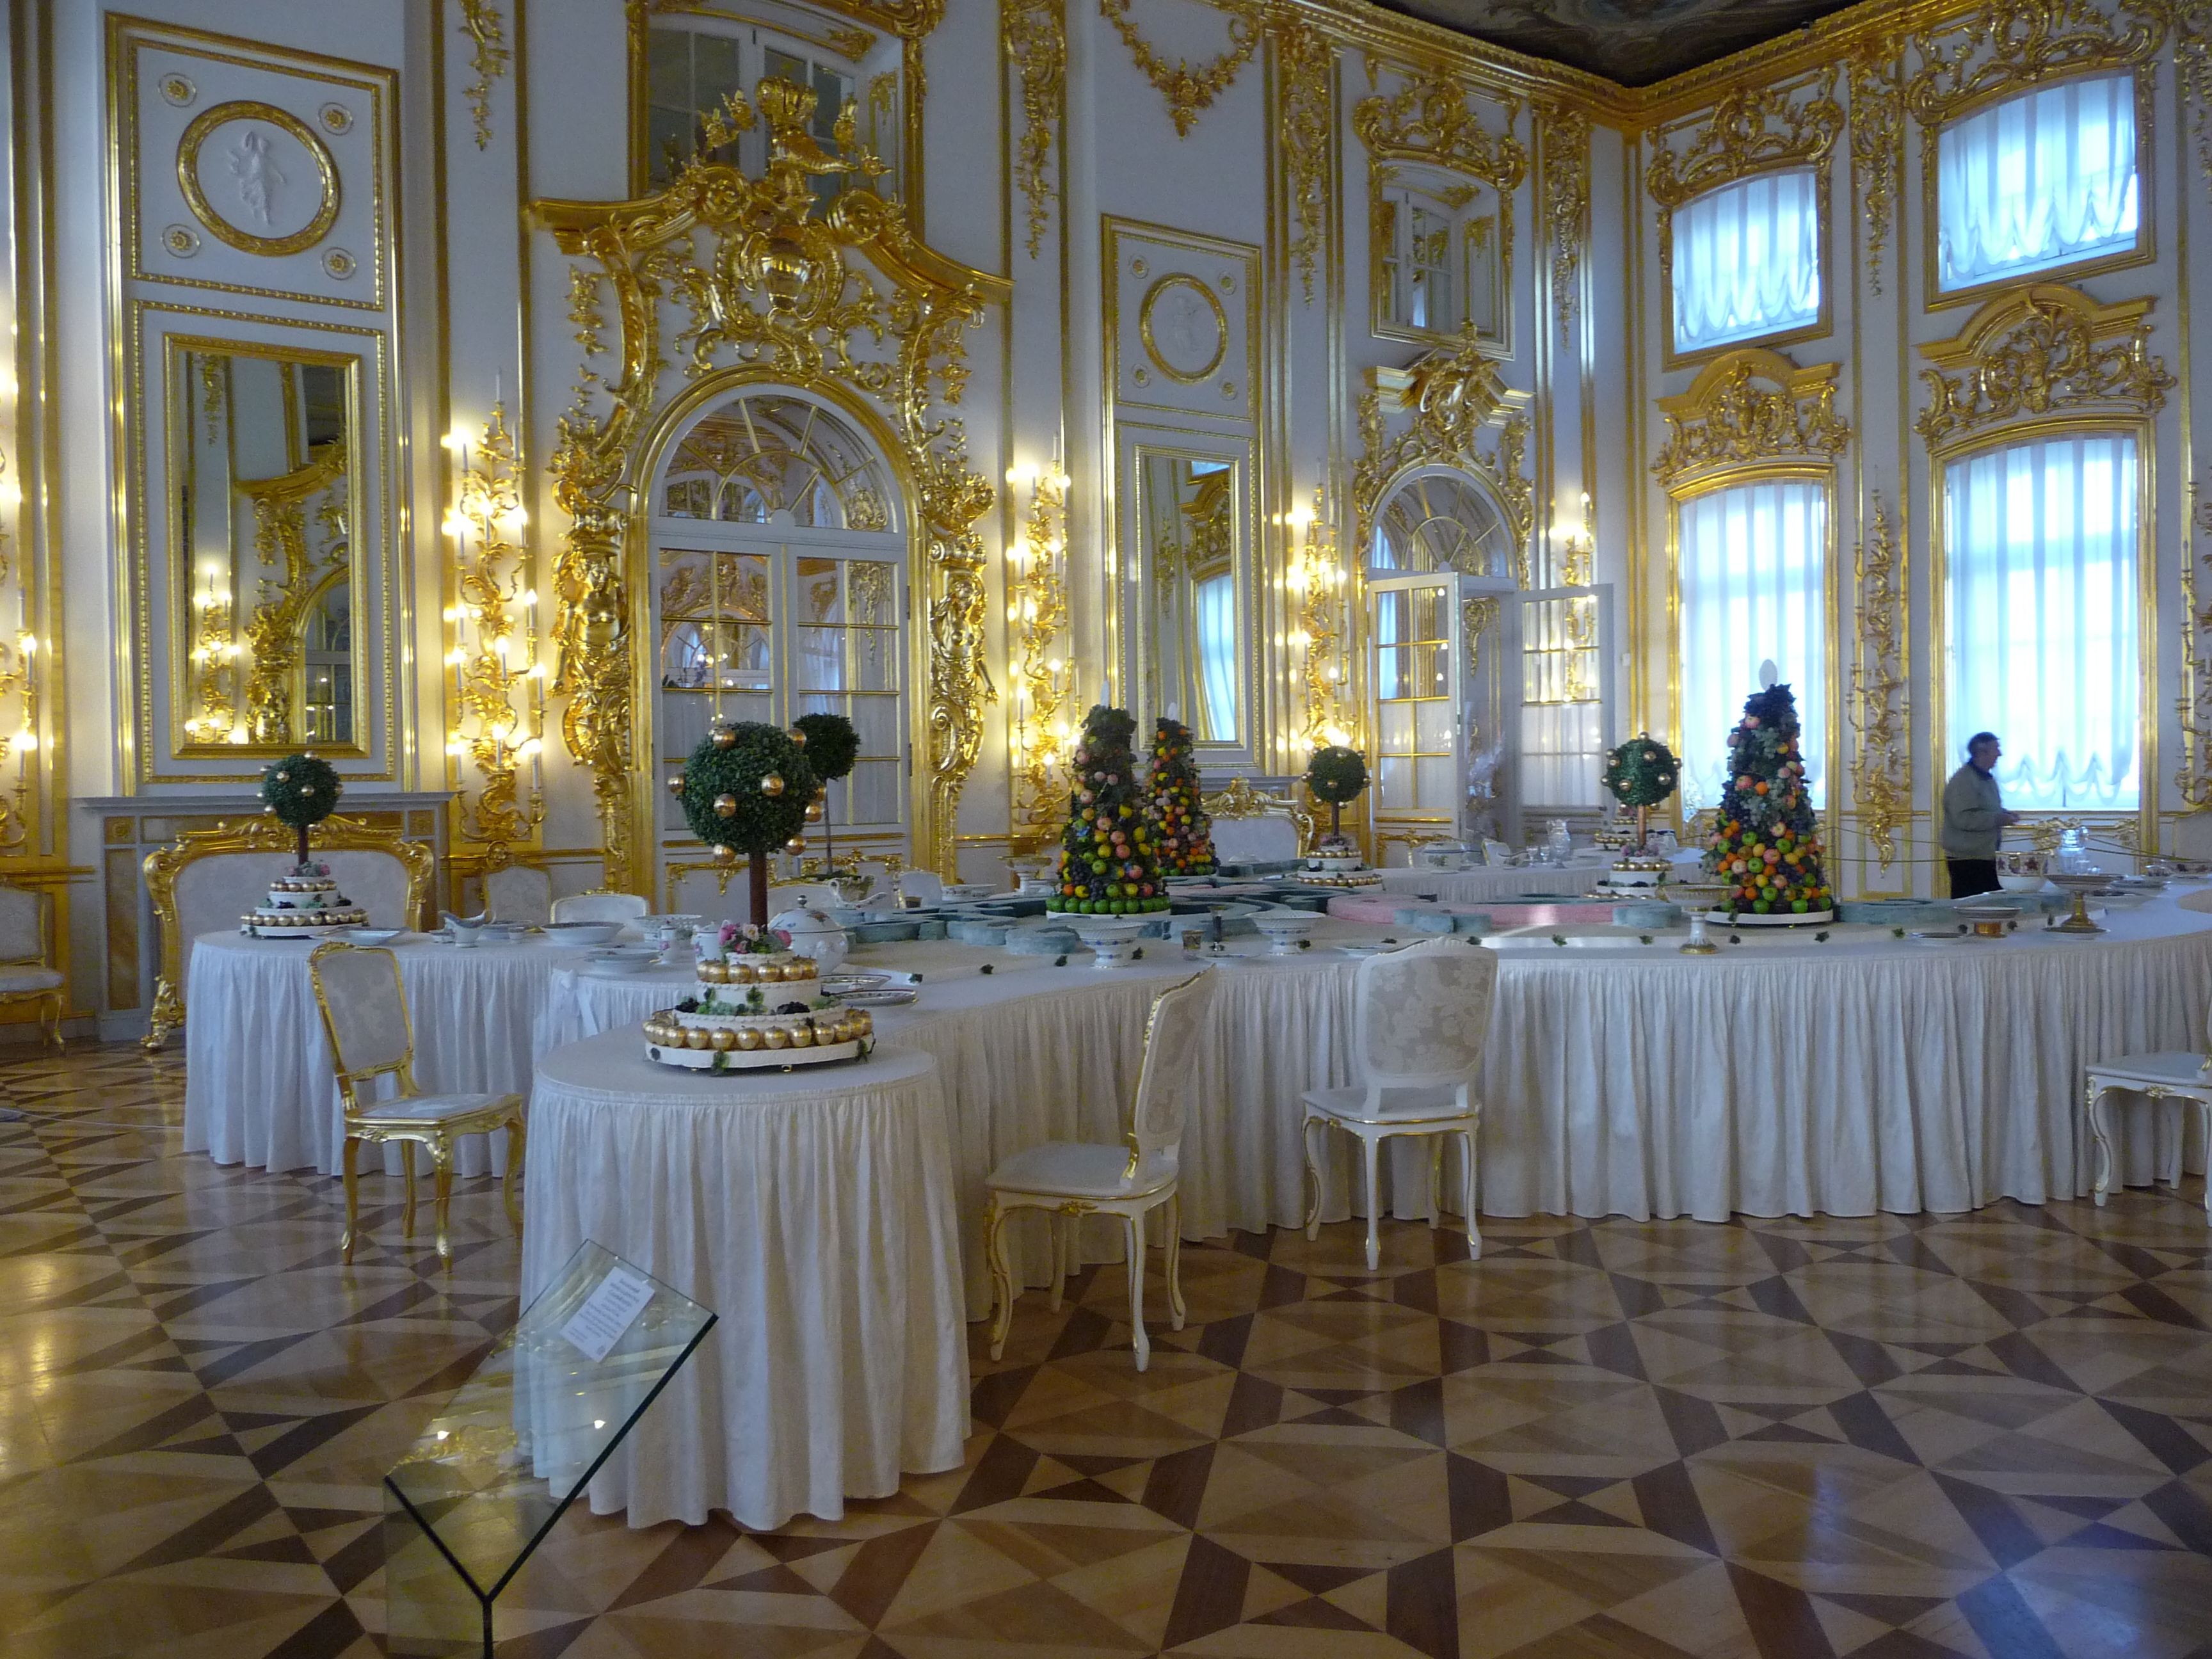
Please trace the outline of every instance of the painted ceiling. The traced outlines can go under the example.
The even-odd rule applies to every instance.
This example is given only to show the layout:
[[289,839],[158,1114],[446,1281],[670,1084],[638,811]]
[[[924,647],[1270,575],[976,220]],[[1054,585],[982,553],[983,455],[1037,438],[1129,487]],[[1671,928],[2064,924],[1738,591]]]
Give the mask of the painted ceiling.
[[1800,28],[1815,19],[1844,9],[1838,0],[1377,0],[1385,9],[1425,20],[1501,46],[1582,69],[1626,86],[1643,86],[1700,66]]

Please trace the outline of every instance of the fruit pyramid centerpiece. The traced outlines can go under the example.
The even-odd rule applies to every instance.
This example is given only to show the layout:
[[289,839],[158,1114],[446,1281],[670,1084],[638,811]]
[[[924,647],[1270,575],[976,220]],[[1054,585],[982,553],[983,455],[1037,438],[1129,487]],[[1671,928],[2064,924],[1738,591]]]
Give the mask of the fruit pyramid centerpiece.
[[1073,757],[1074,778],[1054,893],[1047,902],[1048,910],[1095,915],[1133,915],[1169,908],[1138,778],[1132,741],[1135,721],[1127,712],[1099,705],[1087,714]]
[[1705,869],[1726,888],[1720,908],[1734,919],[1826,920],[1833,899],[1821,862],[1821,846],[1807,789],[1797,712],[1790,686],[1770,683],[1746,701],[1744,714],[1729,736],[1729,782],[1722,793],[1717,823],[1705,854]]
[[1200,805],[1200,781],[1193,757],[1193,735],[1188,726],[1164,717],[1157,720],[1149,775],[1151,830],[1161,871],[1167,875],[1205,875],[1215,870],[1215,858],[1210,835],[1210,819]]

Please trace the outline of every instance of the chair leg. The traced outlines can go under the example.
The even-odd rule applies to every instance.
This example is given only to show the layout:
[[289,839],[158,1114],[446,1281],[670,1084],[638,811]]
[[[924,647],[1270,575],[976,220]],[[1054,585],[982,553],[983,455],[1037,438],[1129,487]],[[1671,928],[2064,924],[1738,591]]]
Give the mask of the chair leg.
[[507,1121],[507,1158],[502,1181],[503,1200],[514,1235],[520,1237],[523,1229],[522,1215],[517,1192],[517,1182],[526,1154],[526,1127],[523,1117],[518,1115]]
[[452,1182],[451,1147],[441,1143],[431,1147],[434,1174],[435,1232],[436,1249],[445,1270],[451,1273],[451,1252],[448,1232],[448,1222]]
[[65,1010],[64,1001],[61,992],[48,992],[40,1000],[41,1024],[46,1038],[58,1053],[66,1050],[62,1031],[62,1023]]
[[1478,1221],[1477,1178],[1478,1135],[1476,1130],[1462,1131],[1464,1158],[1465,1218],[1470,1259],[1480,1259],[1482,1247]]
[[1130,1215],[1124,1218],[1128,1271],[1130,1315],[1135,1369],[1141,1373],[1148,1367],[1150,1345],[1143,1318],[1143,1291],[1145,1271],[1145,1248],[1141,1215]]
[[356,1154],[361,1143],[357,1137],[349,1136],[343,1139],[342,1152],[342,1176],[345,1212],[344,1228],[342,1241],[342,1261],[349,1265],[357,1236],[358,1182],[356,1170]]
[[403,1239],[410,1242],[414,1234],[416,1205],[416,1195],[413,1141],[402,1140],[398,1142],[402,1153],[403,1191]]
[[1180,1242],[1180,1190],[1169,1196],[1165,1207],[1165,1261],[1167,1288],[1173,1329],[1180,1332],[1184,1327],[1187,1311],[1179,1281]]
[[1305,1223],[1305,1236],[1310,1242],[1317,1238],[1323,1198],[1323,1176],[1319,1156],[1316,1152],[1316,1130],[1324,1146],[1327,1136],[1327,1120],[1310,1113],[1304,1120],[1302,1129],[1306,1176],[1311,1184],[1312,1196]]
[[1048,1212],[1047,1220],[1048,1245],[1052,1260],[1052,1280],[1048,1306],[1050,1312],[1058,1313],[1062,1308],[1067,1257],[1067,1234],[1076,1224],[1074,1218]]
[[1430,1156],[1428,1188],[1429,1225],[1433,1232],[1438,1226],[1441,1219],[1441,1192],[1444,1143],[1444,1136],[1434,1135],[1425,1138]]
[[985,1248],[993,1288],[993,1310],[989,1356],[994,1362],[1002,1358],[1012,1316],[1013,1289],[1003,1237],[1006,1212],[997,1194],[991,1195],[986,1219]]
[[1379,1157],[1381,1140],[1375,1137],[1362,1134],[1359,1138],[1364,1151],[1367,1211],[1366,1261],[1370,1272],[1379,1268]]
[[[2212,1103],[2197,1103],[2203,1118],[2205,1137],[2208,1146],[2212,1146]],[[2212,1167],[2209,1167],[2205,1181],[2205,1203],[2208,1225],[2212,1225]]]
[[2113,1159],[2106,1103],[2109,1097],[2109,1087],[2093,1079],[2087,1090],[2086,1109],[2098,1156],[2098,1170],[2093,1190],[2094,1205],[2100,1207],[2106,1205],[2113,1175]]

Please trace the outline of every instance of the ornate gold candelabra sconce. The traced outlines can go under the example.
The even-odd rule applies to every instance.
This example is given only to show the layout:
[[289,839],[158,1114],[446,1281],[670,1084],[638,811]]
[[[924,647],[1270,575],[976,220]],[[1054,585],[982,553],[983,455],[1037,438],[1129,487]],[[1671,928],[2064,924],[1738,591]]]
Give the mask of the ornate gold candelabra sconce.
[[1321,747],[1353,743],[1357,721],[1345,714],[1345,701],[1351,694],[1350,632],[1345,611],[1350,590],[1349,576],[1339,555],[1336,528],[1327,484],[1316,488],[1313,508],[1291,514],[1292,531],[1304,530],[1304,541],[1283,580],[1297,605],[1297,623],[1291,641],[1303,651],[1304,718],[1299,738],[1299,764]]
[[236,698],[237,659],[240,654],[233,599],[222,567],[210,562],[204,568],[191,598],[192,643],[190,658],[198,711],[183,721],[186,737],[197,742],[246,743],[250,733],[238,718]]
[[1012,783],[1009,847],[1018,855],[1033,851],[1055,839],[1066,797],[1066,765],[1073,730],[1068,717],[1074,694],[1074,670],[1066,655],[1068,617],[1064,581],[1066,503],[1069,481],[1056,454],[1048,468],[1009,470],[1009,484],[1030,486],[1030,504],[1020,538],[1008,546],[1006,580],[1009,653],[1012,665],[1010,757]]
[[[6,799],[0,802],[0,854],[24,848],[30,830],[30,795],[35,783],[36,753],[40,746],[40,641],[33,630],[30,594],[16,571],[10,529],[23,501],[20,487],[6,473],[6,456],[0,451],[0,586],[14,587],[18,628],[13,648],[0,641],[0,776],[13,760],[14,779],[5,785]],[[12,728],[7,721],[8,703],[15,703],[16,718]],[[12,380],[5,389],[12,400]]]
[[[487,872],[506,868],[534,836],[545,815],[542,769],[544,669],[538,659],[536,592],[527,586],[528,549],[515,538],[527,521],[515,480],[515,447],[507,427],[504,403],[497,395],[475,447],[458,432],[445,441],[456,457],[457,501],[443,527],[454,542],[454,603],[444,611],[452,643],[447,656],[452,710],[447,751],[453,764],[457,794],[455,827],[465,866]],[[472,766],[475,781],[461,775]]]

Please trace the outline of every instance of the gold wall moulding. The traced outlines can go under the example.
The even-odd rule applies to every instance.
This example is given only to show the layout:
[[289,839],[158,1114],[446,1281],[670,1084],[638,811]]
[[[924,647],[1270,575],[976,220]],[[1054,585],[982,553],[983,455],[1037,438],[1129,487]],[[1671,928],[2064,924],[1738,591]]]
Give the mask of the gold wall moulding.
[[495,82],[505,74],[512,58],[496,0],[459,0],[460,33],[471,42],[471,66],[474,78],[462,91],[471,112],[476,146],[482,151],[491,143],[490,94]]
[[1207,284],[1186,272],[1171,272],[1157,279],[1146,292],[1139,304],[1139,333],[1147,355],[1157,368],[1175,380],[1186,385],[1201,384],[1209,380],[1224,359],[1230,341],[1230,325],[1224,308]]
[[1580,310],[1579,282],[1590,228],[1590,118],[1581,107],[1556,101],[1540,106],[1542,125],[1541,216],[1550,244],[1552,297],[1555,316],[1562,330],[1571,327]]
[[1065,116],[1067,45],[1064,0],[1001,0],[1001,50],[1020,79],[1023,127],[1014,149],[1013,175],[1026,204],[1026,251],[1032,260],[1038,258],[1048,215],[1047,204],[1056,193],[1047,169],[1057,131]]
[[[210,106],[186,125],[176,155],[176,175],[187,207],[209,231],[234,249],[264,257],[282,257],[302,252],[322,240],[334,225],[340,208],[341,183],[334,159],[319,136],[291,112],[262,101],[240,100]],[[267,228],[274,225],[285,191],[306,182],[301,173],[311,170],[320,189],[313,210],[293,231],[262,234],[240,224],[212,205],[203,179],[202,152],[219,131],[247,123],[234,149],[222,159],[241,209]],[[250,124],[275,129],[305,154],[309,168],[283,167],[284,157],[273,153],[270,135]]]
[[1505,193],[1517,189],[1527,175],[1528,152],[1510,131],[1493,134],[1468,106],[1464,88],[1438,73],[1410,76],[1395,95],[1370,95],[1354,106],[1352,128],[1371,155],[1383,160],[1427,162],[1483,181]]
[[1989,300],[1952,340],[1922,343],[1918,349],[1932,366],[1920,371],[1931,398],[1914,424],[1932,452],[1960,435],[2010,421],[2076,410],[2148,416],[2161,408],[2176,380],[2148,349],[2150,298],[2106,305],[2065,284],[2033,283]]
[[1031,500],[1022,537],[1007,550],[1008,637],[1011,677],[1009,846],[1017,854],[1034,851],[1054,841],[1066,807],[1065,760],[1070,740],[1069,720],[1075,684],[1064,574],[1066,492],[1071,482],[1056,460],[1031,478]]
[[[1528,435],[1527,394],[1505,387],[1495,363],[1470,331],[1454,346],[1431,351],[1407,369],[1371,368],[1357,416],[1363,447],[1352,477],[1356,547],[1363,552],[1372,545],[1376,513],[1397,481],[1416,469],[1436,466],[1464,471],[1485,487],[1504,509],[1512,533],[1519,585],[1528,586],[1531,538],[1535,519],[1534,485],[1522,470]],[[1479,434],[1494,428],[1498,434],[1487,453],[1478,445]],[[1396,437],[1389,436],[1390,420],[1400,414],[1410,418]]]
[[1914,42],[1921,66],[1905,85],[1905,105],[1923,126],[1935,126],[1985,102],[2059,78],[2125,70],[2151,62],[2176,19],[2191,15],[2196,0],[2118,0],[2112,15],[2089,0],[1990,0],[1978,10],[1916,34]]
[[571,520],[554,568],[558,694],[567,748],[591,774],[605,839],[608,885],[638,891],[651,877],[653,707],[638,697],[653,599],[629,574],[644,568],[642,499],[665,441],[704,401],[738,385],[782,382],[832,402],[883,441],[908,498],[913,580],[921,598],[927,688],[915,735],[929,780],[915,834],[939,870],[952,872],[959,798],[981,750],[986,707],[998,696],[986,666],[984,556],[977,525],[996,500],[991,483],[969,469],[964,428],[952,415],[968,376],[963,332],[1010,295],[1010,284],[947,259],[915,238],[903,203],[850,187],[823,209],[814,180],[873,179],[884,165],[860,145],[852,102],[836,118],[834,155],[813,137],[814,91],[771,77],[759,83],[757,107],[738,96],[707,120],[703,155],[758,120],[768,126],[769,158],[758,178],[695,155],[661,191],[624,203],[543,202],[535,210],[563,253],[596,264],[585,281],[612,289],[620,339],[617,378],[587,377],[576,405],[561,419],[551,468],[556,501]]
[[1853,665],[1850,709],[1859,738],[1851,772],[1852,799],[1862,829],[1886,872],[1897,858],[1897,831],[1910,823],[1912,778],[1907,714],[1903,703],[1910,683],[1905,665],[1907,555],[1893,527],[1886,507],[1878,496],[1873,499],[1872,520],[1854,558],[1856,657]]
[[1831,462],[1848,447],[1852,428],[1833,407],[1838,366],[1831,362],[1800,368],[1778,351],[1745,347],[1708,362],[1685,392],[1658,400],[1668,425],[1668,438],[1650,470],[1671,493],[1682,494],[1715,473],[1774,461]]
[[1098,0],[1100,12],[1121,38],[1139,69],[1165,99],[1179,138],[1188,137],[1200,113],[1230,87],[1261,44],[1265,14],[1255,0],[1212,0],[1228,17],[1229,47],[1206,63],[1194,65],[1181,58],[1170,65],[1145,39],[1130,14],[1133,0]]
[[2182,759],[2176,780],[2177,793],[2184,803],[2195,810],[2212,806],[2212,610],[2203,602],[2199,568],[2212,566],[2212,550],[2197,552],[2197,538],[2212,537],[2212,490],[2200,485],[2179,572],[2182,610],[2178,708]]
[[1849,66],[1851,172],[1866,229],[1864,252],[1872,292],[1881,295],[1884,257],[1895,220],[1903,178],[1905,141],[1899,40],[1894,36],[1884,36],[1856,47]]
[[1281,80],[1279,140],[1287,191],[1297,227],[1287,249],[1291,262],[1299,270],[1305,302],[1314,298],[1316,264],[1334,204],[1330,167],[1336,127],[1335,44],[1323,31],[1294,15],[1278,21],[1274,33]]
[[1725,94],[1696,127],[1691,141],[1679,150],[1671,146],[1664,129],[1657,137],[1655,155],[1646,172],[1646,190],[1660,208],[1671,210],[1713,189],[1758,173],[1826,163],[1843,126],[1844,111],[1833,96],[1838,71],[1832,67],[1815,79],[1792,86],[1739,87]]

